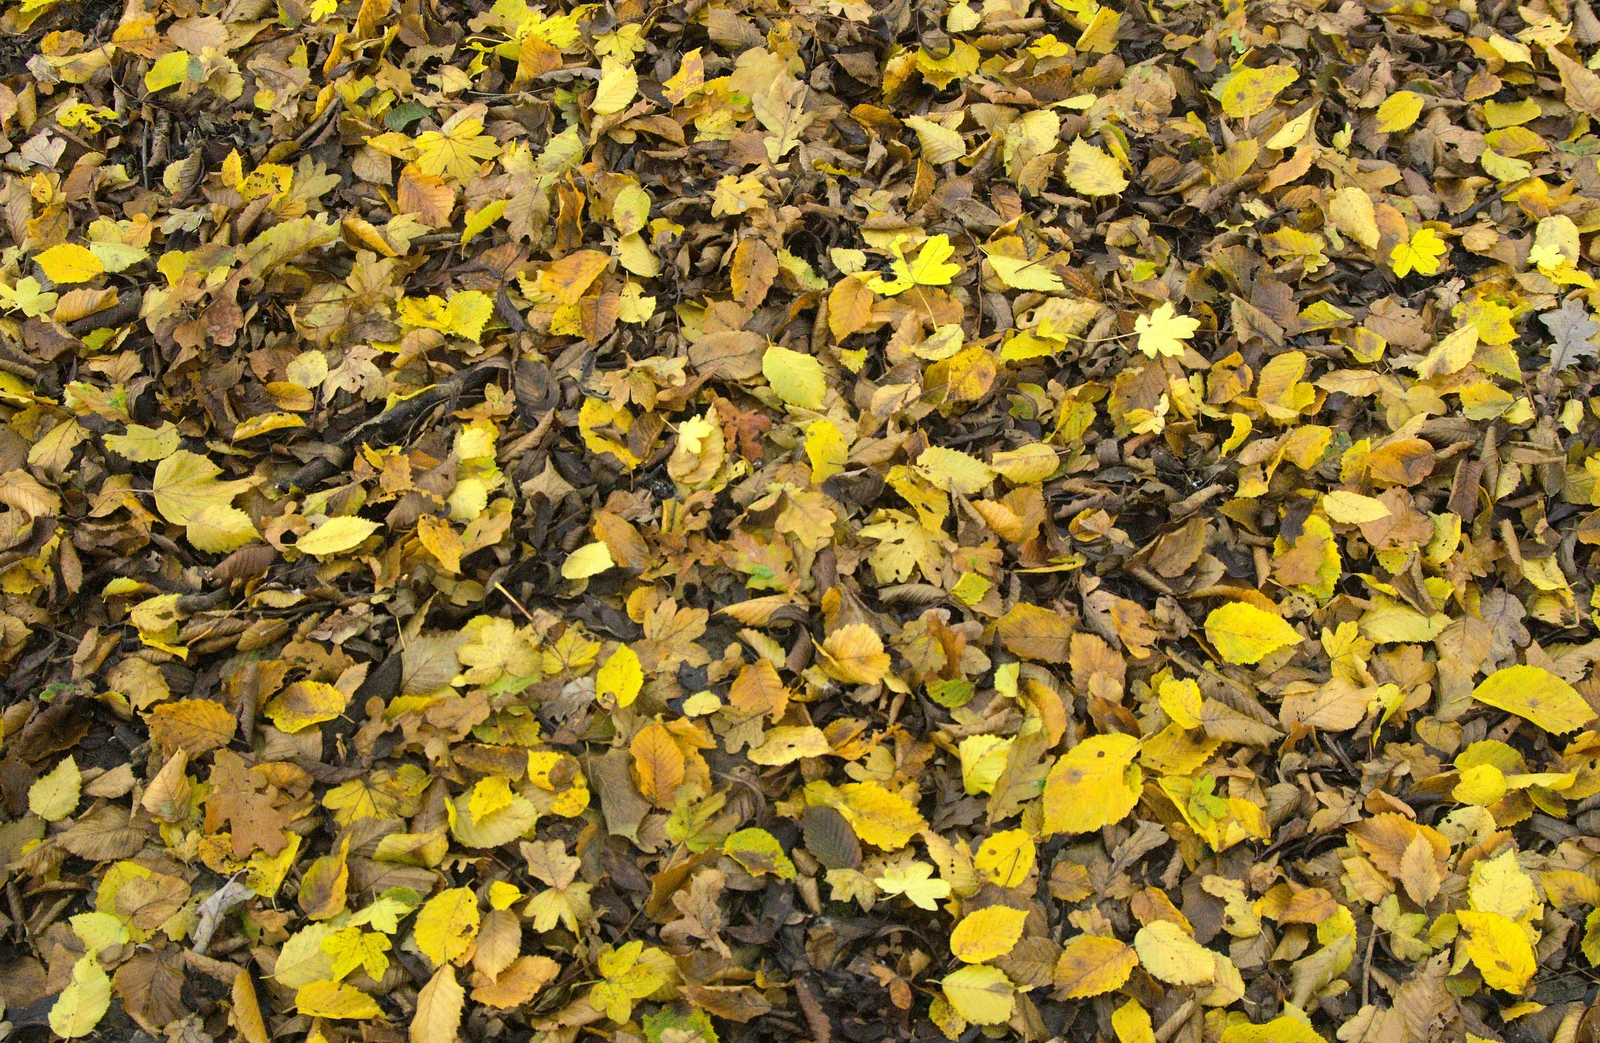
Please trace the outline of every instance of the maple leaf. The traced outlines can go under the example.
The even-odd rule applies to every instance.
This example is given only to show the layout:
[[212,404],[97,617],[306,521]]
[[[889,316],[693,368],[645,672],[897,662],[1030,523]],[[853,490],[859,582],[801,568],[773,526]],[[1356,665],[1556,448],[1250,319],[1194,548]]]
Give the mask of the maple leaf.
[[589,995],[590,1004],[618,1023],[627,1021],[635,1001],[649,995],[668,981],[666,967],[673,967],[670,958],[659,949],[646,949],[641,941],[634,941],[617,948],[606,947],[597,958],[597,967],[604,980],[594,986]]
[[892,895],[902,895],[919,907],[929,910],[936,910],[938,900],[949,897],[952,888],[947,880],[932,878],[935,867],[925,861],[893,862],[872,882],[885,893]]
[[1403,277],[1413,271],[1423,275],[1436,275],[1440,269],[1440,260],[1448,251],[1448,246],[1431,227],[1422,227],[1413,232],[1408,240],[1402,241],[1393,248],[1390,257],[1391,268],[1397,276]]
[[1138,335],[1138,349],[1149,357],[1180,357],[1188,350],[1186,343],[1200,326],[1199,321],[1186,316],[1177,315],[1171,302],[1165,302],[1150,314],[1139,316],[1135,321],[1135,331]]
[[321,948],[333,957],[332,976],[335,980],[343,978],[359,967],[375,980],[380,980],[389,963],[390,939],[383,934],[374,932],[365,932],[355,926],[339,930],[321,940]]
[[227,507],[236,496],[251,486],[252,482],[246,479],[223,482],[216,480],[222,469],[206,457],[180,449],[158,462],[152,487],[157,509],[167,520],[180,525],[189,525],[194,517],[207,507]]
[[478,176],[481,161],[499,155],[500,143],[492,136],[483,134],[482,115],[488,110],[481,104],[463,108],[450,117],[438,131],[425,131],[417,136],[414,143],[417,153],[416,166],[425,174],[433,176],[448,175],[463,183]]
[[1545,312],[1538,317],[1549,330],[1554,340],[1550,354],[1551,372],[1562,372],[1584,357],[1595,357],[1600,350],[1594,340],[1595,335],[1600,333],[1600,322],[1595,322],[1579,297],[1565,299],[1559,309]]
[[921,246],[915,259],[908,262],[904,255],[902,242],[898,241],[891,247],[894,257],[891,266],[892,278],[885,278],[881,275],[875,276],[867,282],[868,288],[883,296],[895,296],[918,285],[932,286],[947,285],[961,270],[960,265],[948,263],[955,250],[946,234],[938,234],[927,239]]
[[269,855],[274,855],[283,850],[288,841],[284,832],[290,821],[290,817],[275,806],[277,790],[264,776],[250,770],[242,758],[227,749],[216,751],[209,781],[210,788],[206,800],[205,827],[210,832],[220,831],[226,823],[231,829],[231,846],[235,857],[244,857],[257,848]]

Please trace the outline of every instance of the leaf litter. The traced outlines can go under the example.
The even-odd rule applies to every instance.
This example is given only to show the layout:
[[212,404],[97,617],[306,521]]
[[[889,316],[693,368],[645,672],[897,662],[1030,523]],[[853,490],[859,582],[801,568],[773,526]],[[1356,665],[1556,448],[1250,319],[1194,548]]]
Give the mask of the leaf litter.
[[1595,231],[1600,230],[1600,21],[1587,2],[1473,5],[1047,0],[538,4],[409,0],[21,0],[0,10],[0,433],[0,881],[0,1036],[182,1041],[638,1041],[1090,1039],[1135,1043],[1581,1043],[1600,1034],[1600,674],[1600,415]]

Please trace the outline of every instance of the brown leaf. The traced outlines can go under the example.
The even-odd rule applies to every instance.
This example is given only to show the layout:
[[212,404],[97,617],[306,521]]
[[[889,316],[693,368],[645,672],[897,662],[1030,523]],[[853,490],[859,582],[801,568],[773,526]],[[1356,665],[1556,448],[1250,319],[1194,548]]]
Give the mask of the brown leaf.
[[669,731],[658,722],[652,722],[634,736],[630,744],[635,781],[641,794],[658,807],[667,808],[672,806],[678,786],[685,780],[685,760],[683,752]]
[[168,754],[181,748],[192,758],[227,745],[233,738],[237,729],[237,721],[232,713],[219,703],[204,699],[187,699],[155,706],[146,716],[152,742]]

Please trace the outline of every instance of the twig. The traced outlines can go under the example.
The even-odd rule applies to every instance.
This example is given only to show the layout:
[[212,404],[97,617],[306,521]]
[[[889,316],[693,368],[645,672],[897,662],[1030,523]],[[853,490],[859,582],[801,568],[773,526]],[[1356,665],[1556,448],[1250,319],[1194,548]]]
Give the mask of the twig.
[[344,106],[344,100],[342,96],[335,96],[324,113],[302,132],[294,141],[294,146],[297,151],[311,142],[325,130],[329,123],[337,118]]
[[501,582],[496,581],[493,588],[498,591],[503,595],[519,610],[530,623],[534,623],[535,619],[527,608],[505,588]]
[[403,401],[362,423],[340,438],[328,452],[306,463],[292,474],[277,483],[280,490],[309,489],[348,466],[354,455],[353,448],[362,442],[387,441],[440,403],[468,392],[480,389],[492,380],[495,374],[510,367],[503,357],[496,356],[478,363]]
[[1533,178],[1522,178],[1502,188],[1498,191],[1473,205],[1466,210],[1452,218],[1448,222],[1451,227],[1458,227],[1470,220],[1488,206],[1502,199],[1511,192],[1521,187]]
[[142,296],[130,296],[122,299],[112,306],[69,323],[65,327],[68,333],[74,337],[81,338],[91,332],[105,328],[119,326],[138,317],[142,304]]

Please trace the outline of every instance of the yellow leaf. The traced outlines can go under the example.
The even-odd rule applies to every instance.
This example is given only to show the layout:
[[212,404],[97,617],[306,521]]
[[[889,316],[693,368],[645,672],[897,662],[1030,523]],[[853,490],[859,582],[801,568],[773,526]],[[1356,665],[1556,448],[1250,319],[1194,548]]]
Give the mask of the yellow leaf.
[[905,117],[904,122],[917,133],[924,161],[933,164],[943,164],[960,158],[965,155],[967,150],[961,134],[923,117],[914,115]]
[[451,888],[434,895],[417,914],[414,931],[417,948],[438,967],[451,962],[468,952],[477,934],[480,918],[476,896],[469,888]]
[[509,1009],[527,1002],[545,985],[554,980],[560,972],[560,965],[547,956],[520,956],[490,984],[475,987],[472,994],[474,1001],[499,1009]]
[[296,1008],[301,1015],[339,1020],[362,1020],[382,1017],[382,1011],[371,997],[351,986],[340,982],[323,980],[312,982],[299,988],[295,998]]
[[232,441],[236,442],[281,430],[306,427],[304,419],[291,413],[277,412],[271,412],[248,418],[239,424],[234,431]]
[[145,74],[144,81],[147,92],[155,93],[183,82],[187,78],[191,59],[187,51],[179,50],[168,53],[157,60]]
[[333,957],[331,977],[337,981],[361,967],[374,980],[381,980],[389,963],[390,940],[381,933],[361,930],[359,926],[348,926],[321,940],[321,949]]
[[456,293],[448,301],[433,294],[422,298],[406,297],[399,303],[399,321],[406,327],[431,329],[477,343],[488,320],[493,314],[494,302],[487,294],[476,290],[467,290]]
[[740,830],[727,838],[723,845],[723,852],[736,861],[749,873],[755,876],[771,873],[781,879],[792,880],[797,878],[797,869],[785,853],[778,839],[766,830],[753,827]]
[[873,883],[887,895],[902,895],[920,908],[931,911],[938,910],[937,901],[951,895],[951,887],[948,881],[933,877],[934,866],[926,862],[915,861],[908,863],[891,863]]
[[515,796],[507,779],[501,776],[490,776],[475,782],[468,799],[468,812],[475,819],[481,819],[509,806],[514,802]]
[[729,690],[729,703],[735,709],[747,714],[755,715],[768,714],[774,722],[782,718],[789,701],[790,694],[771,662],[763,658],[743,667]]
[[570,554],[562,564],[561,573],[564,578],[576,580],[584,579],[601,573],[615,566],[607,545],[600,540],[579,548]]
[[302,875],[298,897],[298,903],[308,919],[315,921],[328,920],[345,912],[348,892],[349,872],[347,861],[349,840],[347,836],[332,853],[313,860]]
[[1403,277],[1413,271],[1429,276],[1437,274],[1440,269],[1440,260],[1448,252],[1448,246],[1432,228],[1424,227],[1414,232],[1408,241],[1402,241],[1394,247],[1390,257],[1391,267],[1397,276]]
[[1048,293],[1062,293],[1066,288],[1050,264],[1052,256],[1047,251],[1034,258],[1027,257],[1026,248],[1018,237],[1011,236],[983,247],[988,264],[994,273],[1007,288],[1033,290]]
[[1466,931],[1465,950],[1489,987],[1520,994],[1537,969],[1537,960],[1526,931],[1514,921],[1498,913],[1462,909],[1457,915],[1462,928]]
[[1081,138],[1076,138],[1069,147],[1064,177],[1070,188],[1082,196],[1099,197],[1115,195],[1126,189],[1128,182],[1117,160],[1100,148],[1089,143]]
[[461,182],[468,182],[478,175],[481,161],[499,155],[500,144],[493,136],[484,134],[481,116],[486,112],[486,106],[479,104],[462,108],[442,125],[439,131],[426,131],[418,135],[414,143],[417,150],[416,166],[424,174],[435,177],[447,174]]
[[[891,792],[876,782],[847,783],[836,788],[828,787],[835,800],[830,802],[847,820],[858,838],[863,842],[886,851],[894,851],[905,847],[918,833],[927,828],[927,824],[915,806],[897,793]],[[817,803],[811,796],[811,790],[808,786],[808,802]]]
[[635,940],[615,949],[603,950],[597,960],[597,967],[605,979],[589,993],[590,1005],[618,1023],[627,1021],[631,1013],[633,1001],[646,997],[668,982],[667,971],[673,968],[672,958],[660,949],[645,949],[642,942]]
[[1125,734],[1106,734],[1085,739],[1056,761],[1046,779],[1043,798],[1043,834],[1092,832],[1127,816],[1138,802],[1142,784],[1142,771],[1133,762],[1139,747],[1139,739]]
[[1207,636],[1225,661],[1234,664],[1253,664],[1279,649],[1301,643],[1302,636],[1280,616],[1245,602],[1232,602],[1214,610],[1208,615],[1205,626]]
[[954,276],[960,272],[960,265],[948,263],[955,250],[947,235],[942,233],[927,239],[922,245],[915,260],[908,262],[904,256],[902,243],[897,240],[892,247],[895,258],[891,265],[892,278],[885,279],[882,275],[873,276],[866,284],[872,291],[885,296],[895,296],[917,285],[932,286],[949,284]]
[[676,105],[684,101],[704,84],[704,60],[701,53],[702,49],[698,47],[682,55],[678,69],[670,78],[663,82],[664,95],[669,103]]
[[1171,302],[1165,302],[1148,316],[1141,315],[1135,321],[1135,331],[1138,335],[1137,348],[1150,359],[1158,356],[1171,357],[1181,357],[1187,349],[1186,343],[1200,326],[1199,321],[1185,316],[1178,316]]
[[949,939],[952,954],[965,962],[974,964],[983,963],[1009,953],[1020,939],[1027,911],[997,905],[980,909],[964,917],[954,928]]
[[381,527],[381,523],[353,516],[343,516],[329,519],[310,532],[300,537],[294,546],[301,552],[321,557],[347,552],[358,546]]
[[541,291],[550,293],[562,304],[572,305],[581,300],[585,292],[611,263],[611,255],[597,250],[581,250],[574,252],[544,266],[540,272],[537,285]]
[[827,387],[821,363],[816,357],[773,344],[766,349],[762,362],[762,372],[774,391],[788,405],[811,410],[821,409]]
[[973,859],[974,868],[992,883],[1005,888],[1017,887],[1024,883],[1035,864],[1036,846],[1033,837],[1024,830],[1014,829],[993,833],[983,841]]
[[1081,999],[1100,995],[1121,987],[1139,961],[1133,948],[1112,937],[1084,934],[1068,940],[1054,968],[1053,981],[1065,999]]
[[919,455],[915,463],[916,471],[942,492],[952,488],[967,496],[975,495],[985,489],[994,479],[996,472],[980,460],[964,452],[939,446],[930,446]]
[[822,646],[824,671],[830,676],[845,683],[867,685],[876,684],[883,680],[891,661],[880,636],[867,623],[854,623],[838,628],[828,635]]
[[189,542],[197,549],[207,553],[229,553],[260,537],[250,516],[243,510],[224,504],[209,504],[201,507],[190,516],[185,535]]
[[1379,499],[1343,490],[1327,493],[1323,498],[1322,505],[1329,520],[1342,524],[1363,524],[1378,521],[1390,516],[1392,512]]
[[944,58],[936,58],[925,48],[918,48],[915,60],[916,67],[927,81],[942,91],[953,81],[972,74],[979,66],[981,57],[976,47],[964,41],[956,40]]
[[346,694],[334,686],[325,682],[304,680],[293,683],[274,696],[262,711],[282,731],[292,734],[318,723],[335,719],[343,713],[349,700]]
[[33,813],[48,822],[60,821],[76,810],[80,798],[81,786],[81,775],[73,757],[69,756],[64,759],[50,772],[33,783],[28,792],[28,807]]
[[816,485],[843,471],[848,458],[850,444],[836,425],[827,420],[816,420],[805,426],[805,449],[812,471],[812,483]]
[[1159,704],[1170,719],[1181,728],[1192,729],[1200,726],[1200,715],[1202,707],[1202,696],[1198,685],[1193,679],[1163,681],[1159,687],[1158,696]]
[[991,966],[973,965],[960,968],[943,979],[941,985],[947,1002],[963,1018],[974,1025],[997,1025],[1010,1020],[1014,1001],[1014,986],[1002,971]]
[[465,995],[455,976],[454,970],[448,966],[441,966],[427,984],[419,991],[409,1030],[410,1043],[454,1043],[460,1023]]
[[601,667],[596,676],[596,696],[610,696],[614,699],[617,706],[626,707],[634,702],[642,688],[643,674],[639,657],[628,645],[623,644],[616,649]]
[[1458,782],[1452,789],[1452,798],[1459,802],[1487,808],[1499,801],[1509,789],[1505,774],[1494,764],[1482,763],[1464,766],[1460,769]]
[[1561,734],[1575,730],[1597,717],[1595,712],[1571,685],[1543,668],[1529,665],[1515,665],[1496,671],[1480,683],[1473,692],[1473,699],[1523,717],[1550,733]]
[[425,514],[418,519],[416,534],[419,542],[439,563],[441,568],[451,574],[460,574],[460,559],[465,549],[460,535],[446,518]]
[[1236,119],[1246,119],[1256,116],[1271,106],[1282,91],[1299,78],[1298,70],[1286,65],[1275,65],[1262,68],[1248,68],[1238,69],[1223,81],[1216,94],[1226,115]]
[[251,484],[248,480],[221,482],[215,480],[222,470],[206,457],[180,450],[161,460],[157,466],[152,483],[152,489],[157,509],[166,520],[175,524],[188,525],[192,515],[207,505],[226,506]]
[[1386,99],[1377,110],[1377,124],[1376,128],[1379,133],[1387,133],[1405,130],[1415,123],[1423,108],[1424,98],[1419,94],[1409,91],[1398,91]]
[[1368,249],[1376,249],[1380,240],[1380,231],[1376,223],[1375,207],[1369,194],[1359,186],[1347,186],[1334,192],[1329,204],[1329,217],[1335,228]]
[[1049,478],[1056,472],[1061,462],[1054,447],[1040,442],[1033,442],[1021,446],[1014,450],[1000,451],[993,454],[989,463],[993,469],[1014,485],[1037,485]]
[[165,750],[184,749],[191,758],[226,745],[231,741],[237,728],[237,717],[220,703],[210,699],[187,699],[159,704],[145,718],[154,744]]
[[995,625],[1004,649],[1022,658],[1052,663],[1066,663],[1069,659],[1069,646],[1075,628],[1059,613],[1025,602],[1018,602]]
[[1156,920],[1140,929],[1135,938],[1134,946],[1141,965],[1156,979],[1174,985],[1201,985],[1213,981],[1216,973],[1216,962],[1211,951],[1202,946],[1180,926],[1168,920]]
[[89,1034],[108,1010],[111,996],[111,981],[94,956],[90,954],[80,957],[73,965],[71,981],[63,988],[49,1011],[48,1020],[51,1028],[57,1035],[67,1038],[81,1037]]
[[96,255],[82,245],[63,243],[52,247],[36,255],[34,259],[49,279],[57,285],[85,282],[104,272],[104,265]]
[[505,214],[507,200],[494,200],[480,208],[468,212],[465,218],[464,227],[460,241],[460,245],[465,245],[492,226]]
[[229,1014],[229,1021],[237,1030],[246,1043],[269,1043],[270,1038],[260,1008],[254,984],[248,969],[240,968],[234,978],[231,988],[232,1005]]
[[841,279],[830,291],[828,305],[828,323],[835,340],[840,343],[869,324],[875,299],[866,279],[857,274]]
[[[285,988],[296,989],[332,975],[333,957],[322,948],[322,943],[336,933],[336,929],[324,923],[310,923],[282,944],[272,977]],[[285,849],[293,852],[293,846]]]
[[637,182],[628,184],[618,192],[612,203],[611,219],[618,235],[624,237],[639,232],[645,228],[651,208],[651,197]]
[[1220,1043],[1326,1043],[1325,1039],[1306,1022],[1304,1014],[1291,1007],[1291,1013],[1285,1013],[1263,1024],[1233,1023],[1223,1030]]
[[1301,114],[1286,123],[1267,140],[1265,147],[1274,150],[1285,150],[1293,147],[1301,142],[1312,125],[1319,109],[1318,105],[1314,104]]
[[124,435],[107,434],[102,437],[106,447],[133,462],[160,461],[173,454],[180,446],[180,437],[176,426],[169,421],[164,423],[158,428],[151,428],[136,424],[128,424]]
[[1113,1012],[1111,1018],[1112,1028],[1120,1043],[1156,1043],[1151,1017],[1137,999],[1130,998]]
[[610,115],[621,111],[629,105],[637,94],[638,84],[637,74],[631,65],[616,58],[607,57],[602,63],[601,76],[591,108],[597,114]]
[[815,726],[779,726],[764,732],[762,744],[747,751],[747,756],[752,763],[767,766],[779,766],[792,763],[803,758],[822,756],[831,752],[831,746],[824,732]]
[[1518,863],[1516,851],[1509,847],[1493,858],[1481,858],[1472,865],[1468,892],[1470,907],[1476,911],[1497,913],[1512,920],[1522,922],[1531,914],[1542,909],[1534,882]]
[[472,798],[481,795],[476,785],[471,793],[458,796],[453,804],[456,814],[450,832],[462,845],[477,848],[489,848],[500,847],[527,833],[537,821],[539,812],[530,801],[519,795],[511,794],[509,802],[492,812],[479,816],[472,814]]

